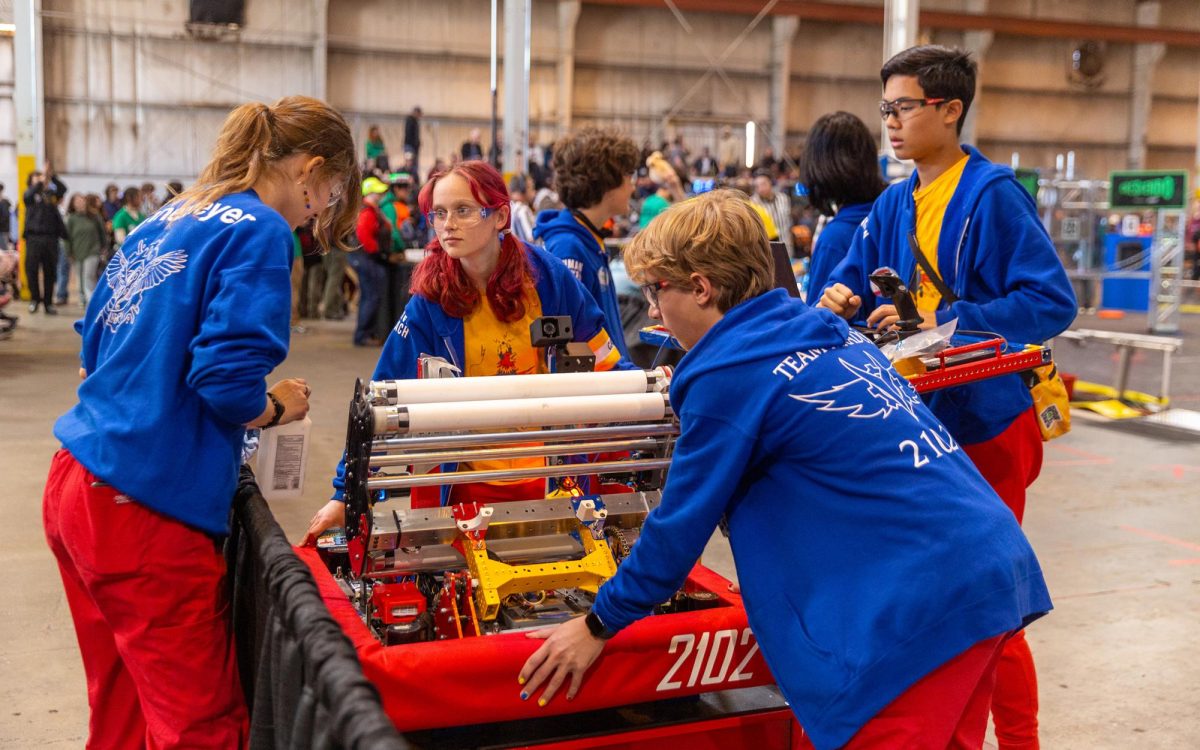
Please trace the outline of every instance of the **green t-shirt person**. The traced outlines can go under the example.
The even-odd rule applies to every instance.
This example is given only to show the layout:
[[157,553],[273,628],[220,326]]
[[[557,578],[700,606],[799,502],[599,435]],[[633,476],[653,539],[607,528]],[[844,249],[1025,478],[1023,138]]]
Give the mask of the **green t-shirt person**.
[[146,216],[136,209],[131,209],[127,206],[123,206],[113,217],[112,224],[115,240],[118,245],[122,244],[129,233],[137,226],[145,220]]
[[658,215],[667,209],[670,205],[669,201],[657,192],[647,197],[642,204],[638,223],[639,229],[643,229]]

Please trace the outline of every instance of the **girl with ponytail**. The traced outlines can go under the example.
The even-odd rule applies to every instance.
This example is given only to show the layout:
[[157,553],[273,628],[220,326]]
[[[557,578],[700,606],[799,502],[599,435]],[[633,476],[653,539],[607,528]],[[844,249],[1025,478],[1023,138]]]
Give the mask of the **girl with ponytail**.
[[199,181],[130,232],[100,278],[83,320],[79,403],[55,423],[54,433],[64,446],[54,457],[43,500],[46,537],[59,563],[85,667],[91,712],[88,747],[241,748],[247,744],[248,723],[231,634],[223,560],[212,539],[226,534],[245,427],[269,428],[305,417],[310,390],[303,379],[282,380],[268,390],[264,379],[288,354],[293,231],[310,223],[325,250],[350,233],[358,210],[358,173],[350,129],[341,115],[320,100],[290,96],[273,104],[245,104],[228,115]]
[[[428,245],[426,257],[413,273],[412,297],[388,338],[374,373],[374,380],[416,378],[421,355],[441,356],[467,377],[546,373],[543,352],[530,343],[530,324],[538,317],[564,315],[572,318],[575,341],[587,343],[596,356],[596,370],[633,369],[634,365],[621,357],[604,326],[604,318],[593,300],[563,262],[542,250],[522,243],[510,233],[510,197],[501,176],[489,163],[469,160],[431,178],[419,193],[419,206],[437,235]],[[456,485],[431,498],[414,491],[413,507],[473,501],[489,503],[544,498],[544,479]],[[313,517],[306,539],[310,543],[324,530],[343,521],[343,461],[336,470],[334,498]],[[520,461],[475,462],[474,469],[497,469],[528,465]]]

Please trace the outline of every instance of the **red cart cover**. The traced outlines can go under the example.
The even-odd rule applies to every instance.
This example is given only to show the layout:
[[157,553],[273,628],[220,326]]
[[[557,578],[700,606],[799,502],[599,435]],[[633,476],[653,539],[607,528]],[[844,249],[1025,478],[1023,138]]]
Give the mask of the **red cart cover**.
[[774,684],[748,623],[739,595],[728,592],[728,580],[698,564],[689,575],[686,591],[709,591],[719,597],[722,606],[700,611],[647,617],[628,627],[610,641],[573,701],[565,701],[565,686],[547,707],[538,707],[536,695],[522,702],[517,677],[522,664],[542,643],[519,632],[385,647],[372,635],[313,548],[297,548],[297,554],[309,565],[327,606],[357,650],[365,674],[380,690],[385,711],[401,731],[479,724],[587,711],[730,689]]

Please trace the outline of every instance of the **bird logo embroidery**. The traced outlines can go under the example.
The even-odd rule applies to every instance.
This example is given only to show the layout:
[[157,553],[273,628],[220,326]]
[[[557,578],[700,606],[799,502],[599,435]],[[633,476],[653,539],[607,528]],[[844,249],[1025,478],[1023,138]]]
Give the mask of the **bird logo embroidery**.
[[101,318],[108,329],[115,333],[121,325],[134,322],[140,312],[144,294],[184,268],[187,260],[186,251],[176,250],[159,254],[162,239],[147,245],[144,241],[138,241],[136,248],[127,254],[128,243],[120,249],[105,270],[106,279],[112,290],[112,296],[102,311]]
[[845,412],[847,417],[864,419],[877,417],[886,418],[899,409],[919,422],[916,407],[921,403],[920,398],[908,383],[891,366],[868,360],[865,364],[857,365],[838,357],[840,363],[854,378],[824,391],[803,395],[789,394],[790,398],[817,406],[819,411],[836,412]]

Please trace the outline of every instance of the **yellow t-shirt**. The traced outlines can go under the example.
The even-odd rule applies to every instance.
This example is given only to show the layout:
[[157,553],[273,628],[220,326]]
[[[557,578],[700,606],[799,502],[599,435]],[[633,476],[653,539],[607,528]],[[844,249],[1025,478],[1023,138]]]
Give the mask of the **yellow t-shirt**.
[[[530,327],[533,321],[542,315],[541,303],[535,288],[531,285],[526,287],[525,316],[511,323],[498,320],[485,296],[478,307],[463,320],[464,331],[465,377],[471,377],[522,374],[544,374],[546,369],[541,350],[530,345]],[[501,470],[514,468],[537,467],[544,465],[544,458],[535,457],[522,459],[482,460],[462,465],[460,469],[489,470]],[[501,484],[526,480],[502,480]]]
[[[913,194],[916,210],[916,237],[920,248],[934,270],[941,274],[938,264],[938,245],[945,211],[957,188],[969,157],[965,154],[959,161],[927,186],[919,187]],[[923,312],[937,311],[942,296],[918,263],[917,268],[921,281],[914,293],[917,309]]]
[[777,227],[766,209],[754,202],[747,200],[748,204],[759,216],[763,223],[768,239],[773,241],[781,238]]
[[465,376],[470,377],[521,374],[539,374],[545,372],[545,366],[540,355],[540,350],[530,345],[530,327],[533,321],[542,315],[542,309],[538,295],[533,287],[527,287],[525,298],[525,315],[514,322],[502,322],[496,316],[485,296],[481,302],[463,321],[464,330]]

